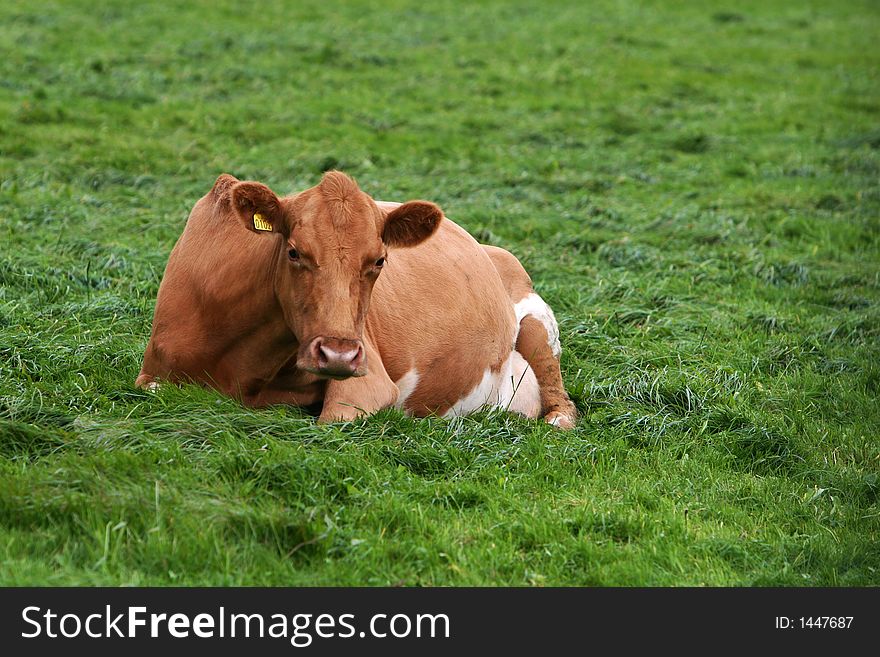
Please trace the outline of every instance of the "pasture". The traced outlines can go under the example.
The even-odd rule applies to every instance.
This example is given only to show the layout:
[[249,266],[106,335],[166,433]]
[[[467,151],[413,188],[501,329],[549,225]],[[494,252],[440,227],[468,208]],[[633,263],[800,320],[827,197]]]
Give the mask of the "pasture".
[[[0,573],[3,585],[868,585],[880,583],[880,124],[880,10],[873,2],[634,2],[265,2],[8,2],[0,4]],[[252,410],[197,386],[147,393],[134,387],[165,262],[192,205],[223,171],[264,182],[281,194],[310,187],[329,167],[344,170],[378,200],[431,199],[479,239],[518,254],[561,324],[563,377],[582,417],[572,433],[495,412],[452,421],[410,419],[392,410],[349,424],[322,426],[296,408]]]

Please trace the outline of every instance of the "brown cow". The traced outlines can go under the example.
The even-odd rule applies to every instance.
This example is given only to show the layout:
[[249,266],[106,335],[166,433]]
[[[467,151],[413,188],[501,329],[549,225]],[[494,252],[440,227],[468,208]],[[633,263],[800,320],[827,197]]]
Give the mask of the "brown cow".
[[158,294],[151,336],[136,385],[154,389],[160,381],[191,381],[209,385],[254,407],[282,403],[306,406],[321,404],[319,421],[345,420],[393,406],[415,416],[467,414],[483,407],[500,407],[565,428],[573,428],[577,412],[564,390],[560,374],[558,328],[551,310],[532,289],[530,279],[516,258],[498,247],[482,246],[431,202],[377,203],[341,172],[327,172],[318,186],[280,199],[267,186],[221,174],[210,192],[197,202],[170,257]]

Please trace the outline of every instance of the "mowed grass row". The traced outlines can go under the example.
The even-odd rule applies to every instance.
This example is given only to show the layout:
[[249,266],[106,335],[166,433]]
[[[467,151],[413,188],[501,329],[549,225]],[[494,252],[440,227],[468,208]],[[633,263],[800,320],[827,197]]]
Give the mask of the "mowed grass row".
[[[880,583],[880,409],[880,54],[876,46],[880,12],[872,2],[694,2],[667,7],[637,2],[333,3],[115,3],[8,1],[0,6],[0,558],[2,584],[739,585],[867,585]],[[196,386],[146,393],[133,389],[165,261],[192,205],[222,171],[265,182],[281,194],[311,186],[326,168],[342,168],[378,199],[429,198],[484,242],[502,245],[520,256],[561,323],[564,379],[583,417],[570,434],[500,413],[450,421],[409,419],[393,410],[350,424],[319,427],[296,408],[253,411]]]

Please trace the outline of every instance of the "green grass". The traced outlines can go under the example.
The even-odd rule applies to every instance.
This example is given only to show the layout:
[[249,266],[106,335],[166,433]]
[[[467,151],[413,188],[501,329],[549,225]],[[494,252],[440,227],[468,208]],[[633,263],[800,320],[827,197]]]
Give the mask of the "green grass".
[[[297,585],[880,585],[880,234],[880,11],[874,2],[585,3],[321,2],[297,3],[119,3],[6,1],[0,5],[0,546],[0,584]],[[295,408],[250,411],[210,391],[189,387],[146,394],[134,388],[163,266],[192,204],[222,171],[265,182],[281,193],[304,189],[331,166],[345,170],[378,199],[432,198],[473,234],[519,255],[562,325],[564,379],[583,416],[574,433],[498,413],[449,421],[409,419],[392,410],[349,425],[321,426]]]

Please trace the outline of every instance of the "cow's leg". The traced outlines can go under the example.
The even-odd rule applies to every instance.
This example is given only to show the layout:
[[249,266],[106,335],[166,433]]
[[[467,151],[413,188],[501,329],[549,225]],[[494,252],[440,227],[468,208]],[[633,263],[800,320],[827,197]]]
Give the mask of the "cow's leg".
[[342,380],[331,380],[327,382],[322,411],[318,419],[319,423],[351,420],[391,406],[397,401],[399,389],[387,374],[379,354],[369,341],[365,340],[368,373],[362,377],[354,377]]
[[520,321],[520,329],[516,344],[516,348],[529,364],[534,372],[540,388],[542,413],[546,422],[563,429],[574,428],[577,415],[575,407],[566,393],[561,375],[559,360],[553,352],[547,330],[543,322],[531,315],[527,315]]
[[532,368],[540,388],[542,413],[546,422],[561,429],[570,429],[574,427],[577,417],[576,409],[565,391],[561,375],[559,358],[560,350],[557,324],[551,309],[533,290],[531,280],[517,258],[506,250],[493,246],[483,245],[501,277],[515,310],[517,318],[520,322],[516,348]]

